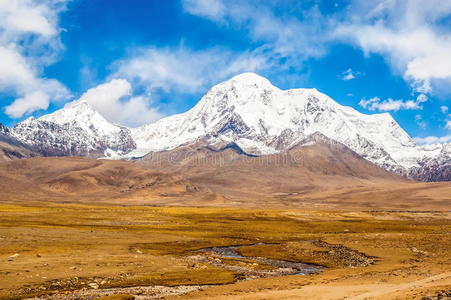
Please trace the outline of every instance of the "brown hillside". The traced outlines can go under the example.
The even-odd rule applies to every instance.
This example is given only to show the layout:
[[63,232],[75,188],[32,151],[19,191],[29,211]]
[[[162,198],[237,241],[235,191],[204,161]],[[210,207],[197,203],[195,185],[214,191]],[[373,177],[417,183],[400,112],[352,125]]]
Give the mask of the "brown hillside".
[[246,155],[237,145],[222,145],[213,147],[200,143],[189,146],[180,147],[171,151],[151,153],[139,162],[148,168],[174,172],[198,186],[203,186],[224,196],[229,205],[288,207],[292,206],[333,209],[352,207],[362,209],[382,209],[429,208],[446,207],[450,200],[447,195],[451,195],[451,183],[429,184],[410,181],[387,171],[369,162],[343,145],[318,136],[313,139],[284,153],[257,157]]
[[151,171],[131,162],[123,161],[117,161],[97,160],[73,157],[55,157],[43,158],[36,158],[13,161],[0,164],[0,189],[2,190],[1,199],[7,201],[16,199],[32,201],[37,200],[76,201],[114,201],[118,200],[131,203],[136,202],[152,204],[155,199],[171,199],[175,197],[196,196],[201,197],[198,189],[186,180],[182,180],[174,175],[159,171]]

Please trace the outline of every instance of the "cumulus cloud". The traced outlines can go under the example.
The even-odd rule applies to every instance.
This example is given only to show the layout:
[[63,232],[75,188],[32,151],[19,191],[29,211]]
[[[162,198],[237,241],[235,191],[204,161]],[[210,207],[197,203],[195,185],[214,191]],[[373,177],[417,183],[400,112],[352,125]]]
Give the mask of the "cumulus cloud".
[[132,86],[126,79],[114,79],[110,81],[99,85],[86,91],[76,102],[83,101],[87,102],[97,111],[109,121],[118,124],[132,126],[136,126],[155,121],[164,116],[155,109],[149,106],[151,101],[147,97],[141,96],[133,96]]
[[360,0],[354,0],[342,21],[337,23],[334,35],[338,38],[355,44],[361,47],[366,54],[373,53],[382,54],[396,71],[403,75],[405,79],[411,83],[413,89],[419,93],[431,93],[435,80],[447,80],[451,83],[451,31],[441,21],[451,14],[451,2],[436,0],[427,1],[415,0],[370,1]]
[[161,48],[149,47],[136,50],[133,54],[126,58],[115,62],[112,67],[114,71],[110,78],[125,78],[138,85],[142,86],[150,93],[160,89],[166,92],[176,91],[181,92],[198,92],[218,82],[238,73],[248,71],[256,72],[269,69],[273,66],[272,58],[267,55],[263,49],[258,49],[254,51],[239,53],[220,48],[215,48],[199,51],[192,50],[184,47],[166,48]]
[[444,105],[440,107],[441,112],[443,113],[447,113],[449,109],[447,106]]
[[8,31],[7,34],[28,33],[32,33],[45,36],[50,36],[56,34],[55,21],[55,17],[50,6],[59,1],[40,1],[24,0],[18,1],[0,0],[0,23],[2,27]]
[[[111,73],[107,80],[113,81],[117,79],[125,80],[134,87],[135,92],[138,93],[138,97],[130,98],[126,107],[121,106],[122,118],[112,116],[116,115],[101,108],[97,110],[108,115],[113,120],[122,124],[130,124],[127,118],[131,119],[134,125],[139,125],[160,118],[161,114],[156,110],[147,109],[145,113],[149,116],[143,119],[135,118],[130,112],[134,109],[142,115],[138,107],[158,106],[160,97],[170,95],[172,101],[169,106],[175,106],[183,94],[202,93],[216,84],[244,72],[253,72],[270,74],[276,65],[279,72],[284,67],[267,47],[260,47],[252,51],[234,51],[220,47],[208,48],[204,50],[195,50],[182,46],[160,48],[151,46],[137,48],[130,51],[127,57],[116,61],[110,66]],[[284,80],[291,80],[288,75]]]
[[56,80],[43,77],[42,72],[45,67],[55,61],[62,47],[58,34],[58,13],[64,9],[65,0],[46,0],[42,1],[30,0],[14,1],[0,0],[0,92],[6,92],[16,96],[16,100],[4,108],[6,114],[13,118],[18,118],[40,109],[46,109],[51,101],[57,101],[68,98],[70,94],[66,87]]
[[27,113],[30,113],[40,109],[47,109],[49,104],[49,96],[45,93],[41,91],[37,91],[26,94],[24,97],[16,99],[13,103],[5,108],[5,113],[13,118],[17,118]]
[[[281,2],[261,1],[216,0],[212,1],[198,0],[183,0],[184,9],[190,14],[209,19],[223,26],[247,30],[250,39],[266,45],[272,49],[273,54],[289,59],[291,64],[299,68],[304,60],[314,57],[319,57],[327,53],[330,44],[338,41],[356,45],[368,55],[374,53],[383,56],[396,74],[401,75],[410,85],[415,95],[419,95],[424,99],[408,102],[404,105],[399,101],[390,106],[410,109],[427,100],[430,93],[442,93],[438,87],[446,82],[451,83],[451,33],[447,20],[451,14],[451,2],[439,0],[424,1],[420,0],[382,0],[378,1],[352,0],[341,8],[335,6],[334,10],[326,15],[322,14],[318,5],[293,5],[290,1],[290,8]],[[358,75],[350,69],[339,76],[344,80],[352,80]]]
[[403,109],[413,110],[422,109],[418,101],[408,100],[407,101],[401,100],[395,100],[390,98],[383,100],[378,97],[374,97],[369,99],[361,99],[359,103],[360,106],[371,111],[397,111]]
[[[423,1],[419,0],[402,0],[378,1],[352,0],[342,8],[335,6],[333,13],[323,14],[317,4],[296,5],[273,1],[205,0],[182,0],[185,11],[189,14],[210,20],[227,29],[245,31],[252,42],[261,46],[265,51],[249,51],[240,56],[231,51],[223,49],[214,49],[195,51],[183,47],[169,48],[145,48],[114,64],[112,78],[126,78],[131,82],[145,86],[149,92],[159,89],[170,92],[176,90],[184,90],[188,92],[199,91],[231,75],[235,72],[269,70],[283,62],[293,68],[301,69],[304,61],[312,57],[317,58],[326,54],[330,45],[338,41],[355,45],[368,55],[373,53],[382,55],[395,73],[399,74],[411,85],[413,98],[407,100],[390,98],[383,100],[379,98],[362,99],[359,104],[370,111],[380,111],[417,110],[422,109],[434,89],[436,82],[451,81],[451,35],[445,19],[451,14],[451,3],[444,3],[440,0]],[[351,80],[358,76],[358,72],[348,69],[339,76],[344,80]]]

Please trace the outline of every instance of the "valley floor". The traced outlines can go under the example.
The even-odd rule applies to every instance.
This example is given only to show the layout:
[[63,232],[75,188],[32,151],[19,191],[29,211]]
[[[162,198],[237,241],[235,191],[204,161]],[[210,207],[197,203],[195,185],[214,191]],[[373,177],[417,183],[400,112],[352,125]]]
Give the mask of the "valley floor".
[[[450,245],[451,213],[444,211],[403,212],[377,211],[320,211],[293,209],[250,209],[228,208],[129,206],[43,203],[30,204],[0,204],[0,299],[19,299],[35,297],[39,299],[91,299],[120,294],[124,296],[103,298],[110,299],[145,299],[159,297],[183,299],[425,299],[437,299],[451,292],[451,260]],[[298,262],[308,263],[307,267],[319,272],[303,276],[292,267]],[[210,248],[236,246],[231,248]]]

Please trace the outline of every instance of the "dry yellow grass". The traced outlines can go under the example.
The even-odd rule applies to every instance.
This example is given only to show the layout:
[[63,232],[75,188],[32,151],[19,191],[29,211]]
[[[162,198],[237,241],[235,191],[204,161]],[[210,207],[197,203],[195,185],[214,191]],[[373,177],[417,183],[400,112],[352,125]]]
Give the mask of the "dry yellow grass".
[[[326,149],[300,149],[313,160],[300,165],[259,167],[237,165],[216,169],[187,169],[189,173],[174,174],[146,169],[132,162],[98,161],[79,158],[39,158],[0,164],[0,299],[21,299],[28,296],[68,295],[65,299],[86,299],[115,294],[134,294],[141,286],[149,292],[169,297],[172,292],[182,298],[203,299],[313,299],[342,299],[346,297],[390,299],[402,298],[415,299],[436,294],[440,290],[450,290],[451,282],[449,249],[451,244],[450,183],[420,183],[407,181],[359,160],[353,161],[352,153],[335,166],[328,166],[334,155]],[[323,272],[314,275],[255,276],[276,268],[257,257],[295,262],[306,262],[327,267]],[[196,251],[205,248],[244,244],[236,251],[248,258],[233,257],[225,258],[215,254]],[[368,172],[361,176],[355,170]]]
[[[0,205],[0,294],[2,299],[20,298],[26,295],[36,295],[82,288],[93,282],[104,288],[144,285],[164,285],[169,286],[203,284],[217,285],[183,296],[189,298],[229,297],[257,299],[284,298],[283,293],[270,294],[278,290],[285,291],[285,296],[294,295],[301,286],[303,293],[324,293],[332,287],[340,291],[336,295],[355,295],[367,293],[382,286],[400,285],[445,273],[450,267],[450,239],[451,217],[449,213],[367,212],[326,212],[322,211],[181,207],[109,206],[58,204],[42,203],[34,206],[14,205]],[[268,243],[239,249],[242,254],[295,261],[306,261],[328,266],[324,272],[316,275],[275,277],[236,282],[240,275],[225,269],[207,265],[195,269],[186,258],[195,250],[206,247],[249,244]],[[413,287],[416,297],[430,294],[450,283],[448,276]],[[375,263],[368,266],[353,265],[353,260],[346,255],[346,249],[374,257]],[[19,254],[14,260],[8,262],[8,256]],[[333,244],[347,249],[332,248]],[[237,264],[232,259],[224,263]],[[382,300],[391,295],[383,294]],[[316,244],[311,241],[319,241],[324,244]]]

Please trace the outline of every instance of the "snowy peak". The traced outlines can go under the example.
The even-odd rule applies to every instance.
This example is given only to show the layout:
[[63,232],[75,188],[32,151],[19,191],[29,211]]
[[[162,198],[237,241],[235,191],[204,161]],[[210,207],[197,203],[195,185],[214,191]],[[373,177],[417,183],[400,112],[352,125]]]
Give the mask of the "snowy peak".
[[278,89],[274,86],[273,86],[269,80],[257,74],[250,72],[246,72],[240,74],[233,77],[229,80],[222,83],[216,86],[218,87],[222,85],[230,85],[230,84],[234,85],[238,87],[244,87],[247,89],[251,88],[260,89]]
[[113,155],[123,155],[135,149],[136,145],[132,137],[128,128],[109,123],[106,119],[95,110],[85,101],[75,101],[67,105],[63,108],[38,119],[30,118],[16,125],[13,129],[14,136],[25,143],[39,148],[44,155],[71,155],[97,157],[101,157]]
[[317,132],[346,145],[369,160],[387,168],[394,168],[400,164],[411,164],[409,160],[403,162],[403,157],[396,157],[394,152],[400,148],[415,147],[412,141],[405,131],[401,129],[389,114],[365,115],[349,107],[342,106],[326,95],[315,89],[302,89],[282,90],[274,86],[266,79],[254,73],[243,73],[215,86],[188,112],[163,119],[155,123],[132,130],[132,134],[138,146],[135,154],[167,150],[183,145],[193,143],[200,139],[206,139],[212,144],[234,142],[245,151],[257,155],[263,155],[285,151],[307,137]]
[[254,73],[243,73],[212,87],[193,108],[184,113],[164,118],[154,123],[131,129],[116,125],[110,123],[87,102],[82,100],[72,102],[62,109],[38,119],[30,118],[10,130],[12,135],[27,144],[35,146],[48,155],[79,155],[95,157],[113,157],[120,158],[141,157],[151,152],[167,151],[182,146],[189,146],[201,141],[209,145],[234,145],[249,155],[264,155],[284,152],[308,140],[315,141],[314,136],[323,136],[344,145],[368,160],[386,169],[404,174],[414,168],[419,168],[427,162],[443,161],[450,157],[449,149],[441,145],[422,147],[417,147],[411,138],[388,113],[368,115],[363,114],[352,108],[341,105],[325,94],[315,89],[302,88],[286,90],[282,90],[272,84],[269,80]]
[[92,108],[88,102],[84,101],[76,101],[68,104],[63,108],[53,113],[41,117],[37,120],[63,125],[67,125],[81,128],[87,131],[91,131],[97,134],[107,134],[119,132],[123,127],[109,123],[102,115]]

